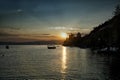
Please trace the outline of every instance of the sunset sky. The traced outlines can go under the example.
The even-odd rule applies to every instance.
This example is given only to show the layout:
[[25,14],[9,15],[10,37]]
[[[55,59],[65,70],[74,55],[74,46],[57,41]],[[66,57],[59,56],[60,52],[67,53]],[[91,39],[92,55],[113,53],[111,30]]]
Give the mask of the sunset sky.
[[11,41],[15,42],[28,41],[50,40],[60,40],[63,38],[59,35],[62,33],[67,33],[76,32],[87,33],[95,27],[107,20],[111,18],[113,16],[113,12],[115,8],[116,5],[120,3],[120,0],[0,0],[0,41]]

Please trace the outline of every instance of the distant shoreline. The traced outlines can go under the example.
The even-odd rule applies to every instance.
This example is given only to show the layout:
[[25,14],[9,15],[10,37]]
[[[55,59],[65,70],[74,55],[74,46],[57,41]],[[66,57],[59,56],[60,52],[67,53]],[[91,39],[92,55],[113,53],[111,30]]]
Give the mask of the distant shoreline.
[[57,45],[55,44],[62,45],[63,42],[57,41],[33,41],[31,42],[0,42],[0,45],[47,45],[52,44]]

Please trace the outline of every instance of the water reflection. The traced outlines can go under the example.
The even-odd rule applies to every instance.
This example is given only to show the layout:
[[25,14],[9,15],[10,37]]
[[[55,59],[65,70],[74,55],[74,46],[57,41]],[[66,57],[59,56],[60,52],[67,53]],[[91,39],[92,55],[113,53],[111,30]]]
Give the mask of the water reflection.
[[[23,45],[18,46],[20,45],[15,46],[14,44],[10,50],[0,49],[0,64],[3,64],[1,65],[0,66],[0,80],[10,80],[8,79],[15,80],[36,80],[40,79],[51,80],[119,80],[120,78],[120,65],[119,67],[120,61],[120,56],[116,55],[116,53],[114,54],[108,54],[100,53],[102,54],[93,53],[88,49],[82,49],[74,47],[65,47],[61,46],[54,50],[50,50],[45,47],[47,46],[43,46],[27,45],[23,46]],[[2,56],[3,53],[6,56]]]
[[67,54],[66,51],[66,47],[63,47],[62,51],[63,49],[62,54],[62,66],[61,73],[66,73],[66,67],[67,69],[66,60],[67,56],[65,55]]

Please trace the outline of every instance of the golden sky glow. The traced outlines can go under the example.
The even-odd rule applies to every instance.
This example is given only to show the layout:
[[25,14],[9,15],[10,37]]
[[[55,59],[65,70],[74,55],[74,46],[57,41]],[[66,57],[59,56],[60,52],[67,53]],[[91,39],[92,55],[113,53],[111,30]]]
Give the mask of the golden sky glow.
[[66,34],[68,33],[62,32],[61,35],[62,38],[65,39],[66,39],[68,35]]
[[[17,0],[13,1],[9,0],[0,0],[0,41],[4,42],[19,42],[30,41],[49,40],[64,40],[67,38],[67,34],[65,33],[75,33],[79,32],[84,34],[89,33],[92,29],[110,18],[111,18],[114,8],[119,2],[119,0],[95,0],[91,1],[87,0],[45,0]],[[100,6],[102,5],[103,7]]]

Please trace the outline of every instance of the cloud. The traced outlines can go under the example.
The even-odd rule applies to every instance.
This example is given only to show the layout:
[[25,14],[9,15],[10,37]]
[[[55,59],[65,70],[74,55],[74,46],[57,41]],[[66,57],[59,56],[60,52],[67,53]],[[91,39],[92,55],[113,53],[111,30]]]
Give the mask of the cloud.
[[15,30],[19,30],[21,29],[17,27],[7,26],[0,26],[0,29],[10,29]]
[[19,32],[20,34],[21,28],[8,26],[0,26],[0,35],[3,36],[16,36]]
[[10,36],[10,34],[5,33],[1,32],[0,31],[0,36]]
[[19,36],[23,37],[27,37],[36,38],[40,38],[38,39],[43,38],[56,38],[58,37],[50,34],[23,34]]
[[52,34],[39,34],[42,35],[47,35],[47,36]]
[[23,10],[21,9],[17,9],[18,14],[19,12],[23,12]]
[[61,30],[79,30],[81,28],[79,27],[66,27],[62,26],[58,26],[56,27],[49,27],[48,29]]
[[20,34],[16,33],[6,32],[2,31],[1,33],[0,31],[0,41],[10,41],[17,42],[26,41],[26,42],[31,41],[35,41],[38,40],[36,41],[41,40],[58,40],[60,39],[56,36],[49,34]]
[[1,31],[0,34],[0,38],[7,38],[5,39],[10,38],[20,38],[33,39],[39,39],[42,38],[40,39],[45,38],[47,39],[48,38],[52,38],[50,39],[54,38],[58,38],[56,36],[49,34],[26,34],[14,33],[3,31]]
[[6,33],[8,32],[0,32],[0,37],[8,37],[13,36],[17,36],[19,35],[8,33],[10,32]]

